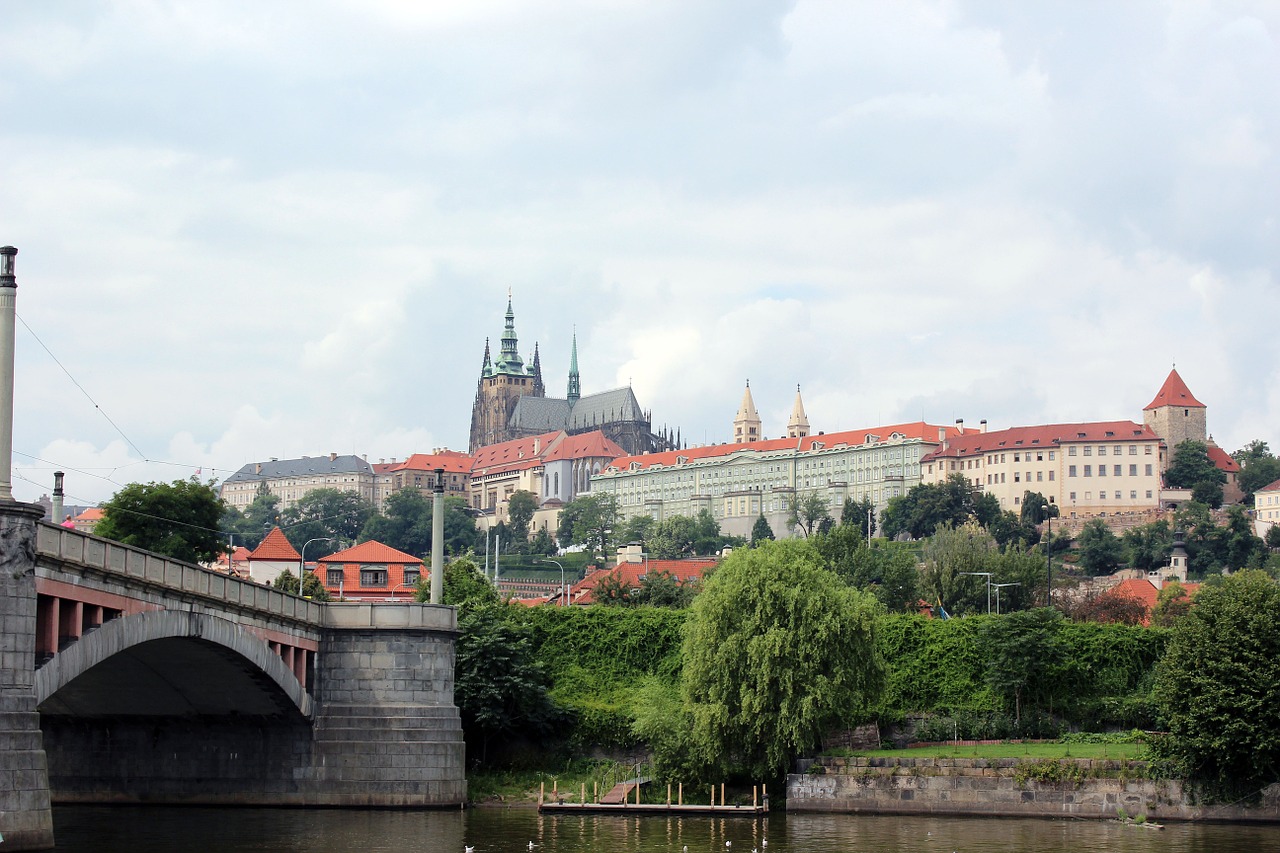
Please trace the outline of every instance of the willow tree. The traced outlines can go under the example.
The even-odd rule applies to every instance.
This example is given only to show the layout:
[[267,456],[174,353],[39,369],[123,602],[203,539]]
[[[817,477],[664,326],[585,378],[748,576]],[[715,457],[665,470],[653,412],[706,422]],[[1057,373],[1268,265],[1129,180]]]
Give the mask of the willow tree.
[[826,568],[818,551],[806,541],[762,541],[757,548],[735,551],[708,580],[702,593],[695,599],[684,639],[683,698],[691,725],[691,740],[704,764],[723,774],[744,773],[755,779],[777,778],[794,757],[817,746],[823,734],[836,725],[855,723],[880,694],[884,670],[875,643],[875,624],[881,609],[872,597],[846,586],[836,574]]

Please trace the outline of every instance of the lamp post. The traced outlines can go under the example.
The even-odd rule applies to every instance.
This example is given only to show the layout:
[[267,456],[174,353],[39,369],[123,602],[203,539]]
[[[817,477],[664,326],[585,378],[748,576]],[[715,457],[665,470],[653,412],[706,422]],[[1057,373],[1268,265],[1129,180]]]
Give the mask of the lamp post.
[[329,537],[317,537],[307,540],[304,544],[301,550],[300,559],[299,586],[299,595],[302,595],[302,583],[306,572],[305,565],[305,553],[308,545],[314,542],[320,541],[332,543],[333,539]]
[[561,597],[561,606],[564,606],[564,597],[567,597],[565,590],[565,584],[564,567],[559,561],[547,558],[538,559],[538,562],[551,563],[557,565],[560,570],[560,591],[557,597]]
[[1047,574],[1046,607],[1052,607],[1052,545],[1051,541],[1052,529],[1052,517],[1050,508],[1048,504],[1043,504],[1042,509],[1046,517],[1047,529],[1045,547],[1047,562]]
[[991,615],[991,590],[992,586],[991,582],[992,572],[963,572],[959,575],[966,576],[985,576],[986,580],[987,594],[987,614]]
[[1016,582],[1006,583],[994,584],[993,587],[996,592],[996,615],[1000,615],[1000,589],[1003,587],[1020,586],[1020,583]]

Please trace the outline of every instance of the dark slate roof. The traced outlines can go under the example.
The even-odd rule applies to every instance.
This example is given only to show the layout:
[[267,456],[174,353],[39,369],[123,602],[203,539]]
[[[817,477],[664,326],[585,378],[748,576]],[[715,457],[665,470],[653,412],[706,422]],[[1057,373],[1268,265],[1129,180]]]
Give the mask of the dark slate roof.
[[[311,457],[246,464],[224,482],[239,482],[281,478],[314,476],[324,474],[372,474],[372,469],[368,462],[356,455],[342,455],[332,459],[328,456]],[[256,470],[260,464],[261,471]]]
[[570,408],[568,400],[542,397],[522,396],[516,402],[508,426],[522,434],[527,434],[557,431],[565,429],[570,415]]
[[643,420],[643,412],[631,388],[623,387],[581,397],[572,409],[570,421],[566,428],[575,430],[611,422]]

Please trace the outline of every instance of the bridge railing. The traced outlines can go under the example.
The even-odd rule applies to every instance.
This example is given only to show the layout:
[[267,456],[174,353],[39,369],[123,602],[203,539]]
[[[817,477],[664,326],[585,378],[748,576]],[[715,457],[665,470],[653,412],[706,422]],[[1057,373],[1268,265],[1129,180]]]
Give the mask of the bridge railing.
[[41,522],[37,526],[36,563],[71,568],[82,566],[146,586],[153,586],[170,596],[176,593],[209,599],[228,605],[264,612],[280,618],[303,621],[316,625],[321,624],[323,607],[319,603],[281,592],[270,587],[82,532]]

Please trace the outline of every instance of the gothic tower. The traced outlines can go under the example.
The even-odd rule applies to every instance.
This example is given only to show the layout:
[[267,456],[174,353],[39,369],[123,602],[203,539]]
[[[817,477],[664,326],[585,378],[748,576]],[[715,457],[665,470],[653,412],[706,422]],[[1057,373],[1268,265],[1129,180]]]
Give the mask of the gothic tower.
[[754,404],[748,380],[740,406],[733,423],[734,443],[749,443],[762,440],[761,421]]
[[1155,397],[1144,409],[1144,424],[1165,441],[1168,452],[1166,458],[1171,459],[1176,446],[1186,440],[1207,441],[1207,407],[1195,398],[1175,368],[1170,373]]
[[797,385],[797,394],[793,406],[793,410],[787,426],[787,438],[801,438],[810,435],[810,425],[803,406],[799,385]]
[[488,339],[486,340],[485,351],[473,409],[468,452],[473,453],[480,447],[509,440],[518,436],[510,434],[508,423],[517,400],[523,396],[544,397],[545,393],[541,376],[540,360],[536,346],[532,364],[527,369],[518,352],[518,341],[514,324],[514,314],[509,296],[500,350],[496,360],[491,361]]
[[578,365],[576,341],[576,328],[572,339],[571,360],[568,380],[567,395],[567,399],[571,406],[579,400],[581,396],[580,381]]

